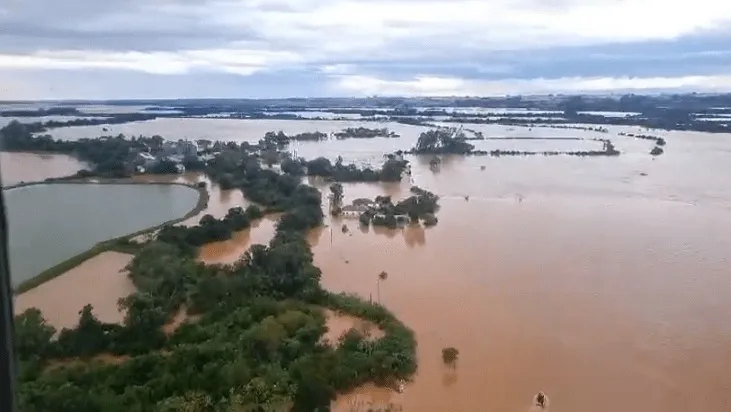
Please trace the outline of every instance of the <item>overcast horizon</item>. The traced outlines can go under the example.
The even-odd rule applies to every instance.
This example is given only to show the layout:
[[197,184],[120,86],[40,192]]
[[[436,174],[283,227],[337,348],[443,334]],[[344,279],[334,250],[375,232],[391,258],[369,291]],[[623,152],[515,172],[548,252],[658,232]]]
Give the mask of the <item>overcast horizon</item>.
[[573,0],[257,0],[241,1],[219,0],[112,0],[104,2],[89,0],[6,0],[0,7],[0,100],[247,98],[408,96],[459,96],[532,95],[586,93],[731,92],[731,4],[707,0],[664,2],[657,0],[597,0],[590,3]]

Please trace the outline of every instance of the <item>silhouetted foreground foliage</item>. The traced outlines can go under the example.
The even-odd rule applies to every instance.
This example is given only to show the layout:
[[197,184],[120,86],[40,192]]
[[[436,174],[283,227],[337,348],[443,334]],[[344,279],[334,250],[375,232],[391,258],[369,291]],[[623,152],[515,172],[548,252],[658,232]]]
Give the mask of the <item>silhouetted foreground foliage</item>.
[[[312,252],[304,237],[305,231],[322,223],[319,191],[301,184],[292,176],[270,173],[251,163],[226,172],[234,186],[245,188],[245,195],[268,209],[285,212],[269,245],[254,245],[234,265],[206,265],[195,260],[196,247],[209,241],[224,239],[262,215],[260,208],[234,208],[222,219],[205,216],[198,227],[164,227],[156,240],[146,245],[131,262],[127,270],[138,291],[119,302],[127,312],[123,325],[100,323],[89,305],[82,310],[77,328],[62,330],[54,340],[55,330],[46,323],[40,312],[32,308],[16,318],[16,349],[21,362],[19,400],[23,412],[86,411],[207,411],[280,410],[303,411],[327,410],[336,393],[370,381],[389,385],[400,379],[408,379],[415,371],[415,340],[412,332],[383,307],[352,296],[330,294],[320,287],[320,271],[313,263]],[[348,331],[334,348],[321,340],[326,329],[322,306],[374,321],[386,334],[378,340],[367,339],[355,330]],[[183,308],[197,319],[184,323],[168,336],[161,327]],[[95,360],[100,356],[120,355],[113,363]]]

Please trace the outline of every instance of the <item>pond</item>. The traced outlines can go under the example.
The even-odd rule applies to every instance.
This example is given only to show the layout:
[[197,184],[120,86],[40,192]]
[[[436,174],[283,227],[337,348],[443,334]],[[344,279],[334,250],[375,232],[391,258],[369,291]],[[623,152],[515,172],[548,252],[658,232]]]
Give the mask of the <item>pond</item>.
[[4,194],[9,235],[9,250],[12,284],[16,285],[73,256],[87,250],[99,242],[128,234],[175,219],[183,216],[196,206],[200,193],[195,189],[179,185],[127,184],[42,184],[6,190]]

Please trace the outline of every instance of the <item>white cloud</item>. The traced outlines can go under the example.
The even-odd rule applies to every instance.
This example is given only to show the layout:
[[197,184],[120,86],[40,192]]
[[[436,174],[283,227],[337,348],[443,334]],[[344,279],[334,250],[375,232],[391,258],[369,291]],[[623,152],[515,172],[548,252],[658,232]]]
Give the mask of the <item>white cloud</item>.
[[273,67],[281,64],[298,62],[302,59],[294,53],[257,50],[227,49],[210,49],[208,50],[192,50],[177,52],[135,52],[73,51],[41,51],[26,55],[14,55],[0,54],[0,69],[63,69],[67,70],[90,69],[122,69],[157,74],[180,74],[198,70],[217,71],[247,75],[269,67]]
[[387,80],[369,76],[341,76],[332,85],[333,89],[344,94],[366,96],[370,95],[397,96],[483,96],[517,94],[582,93],[617,91],[634,91],[681,90],[713,91],[718,92],[731,91],[731,74],[715,76],[653,77],[639,78],[619,77],[581,78],[527,79],[473,80],[445,77],[419,76],[411,80],[399,81]]
[[[307,72],[312,83],[330,80],[335,92],[394,94],[494,94],[551,91],[609,90],[612,86],[633,89],[668,87],[704,88],[725,76],[655,78],[568,78],[525,80],[466,80],[447,74],[460,72],[492,78],[509,76],[522,62],[493,58],[503,50],[522,50],[521,54],[562,46],[593,45],[679,39],[684,36],[731,31],[731,3],[714,0],[466,0],[197,0],[68,0],[61,3],[54,0],[12,1],[0,5],[0,70],[41,72],[94,70],[114,75],[120,71],[171,76],[203,72],[250,76],[282,69]],[[395,78],[426,72],[430,74],[397,81],[371,74],[390,70]],[[719,70],[712,69],[682,72],[707,73]]]
[[356,69],[354,65],[348,64],[333,64],[329,65],[324,65],[319,68],[320,72],[327,74],[346,74],[353,73]]
[[[325,61],[334,64],[354,59],[424,58],[447,59],[457,54],[467,55],[471,52],[497,50],[670,39],[701,32],[728,29],[731,22],[731,3],[714,0],[675,1],[657,0],[610,0],[596,1],[562,0],[557,4],[543,0],[266,0],[233,1],[229,0],[177,1],[135,2],[126,9],[121,5],[97,12],[92,19],[84,18],[84,9],[78,8],[78,20],[67,19],[65,23],[47,23],[88,36],[91,43],[100,34],[118,35],[170,31],[176,33],[187,26],[204,38],[209,31],[213,43],[217,37],[225,37],[216,48],[252,55],[249,46],[237,46],[230,38],[256,37],[259,50],[270,50],[272,54],[286,54],[314,64]],[[107,63],[97,62],[94,67],[116,67],[136,69],[139,65],[128,60],[140,61],[145,66],[158,59],[165,68],[187,66],[185,59],[198,56],[203,51],[180,48],[180,50],[158,50],[148,55],[129,54],[121,59],[112,57]],[[90,52],[89,59],[67,53],[57,58],[67,66],[80,61],[96,60],[100,52]],[[138,47],[117,52],[132,53],[141,49],[150,38],[139,36]],[[269,58],[257,65],[276,64],[278,59]],[[228,61],[213,59],[210,63],[227,66]],[[13,7],[23,7],[23,1]],[[50,61],[56,57],[45,55]],[[101,45],[94,50],[105,50]],[[83,0],[68,0],[73,3]]]

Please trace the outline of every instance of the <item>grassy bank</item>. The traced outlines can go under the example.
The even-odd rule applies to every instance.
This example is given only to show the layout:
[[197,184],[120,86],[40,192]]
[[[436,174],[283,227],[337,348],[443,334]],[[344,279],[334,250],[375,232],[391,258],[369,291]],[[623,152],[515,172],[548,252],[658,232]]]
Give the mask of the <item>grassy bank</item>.
[[91,248],[81,253],[71,257],[45,270],[36,276],[21,283],[14,289],[15,294],[19,294],[32,289],[72,269],[87,260],[106,251],[117,251],[127,253],[135,253],[139,246],[128,240],[140,235],[152,232],[166,225],[179,223],[198,214],[208,206],[209,194],[205,188],[190,184],[175,182],[141,182],[130,179],[113,179],[101,180],[75,179],[73,180],[56,180],[48,182],[32,182],[17,184],[2,190],[8,190],[37,185],[58,184],[127,184],[150,185],[176,185],[188,187],[199,191],[199,197],[196,206],[183,216],[136,232],[98,243]]

